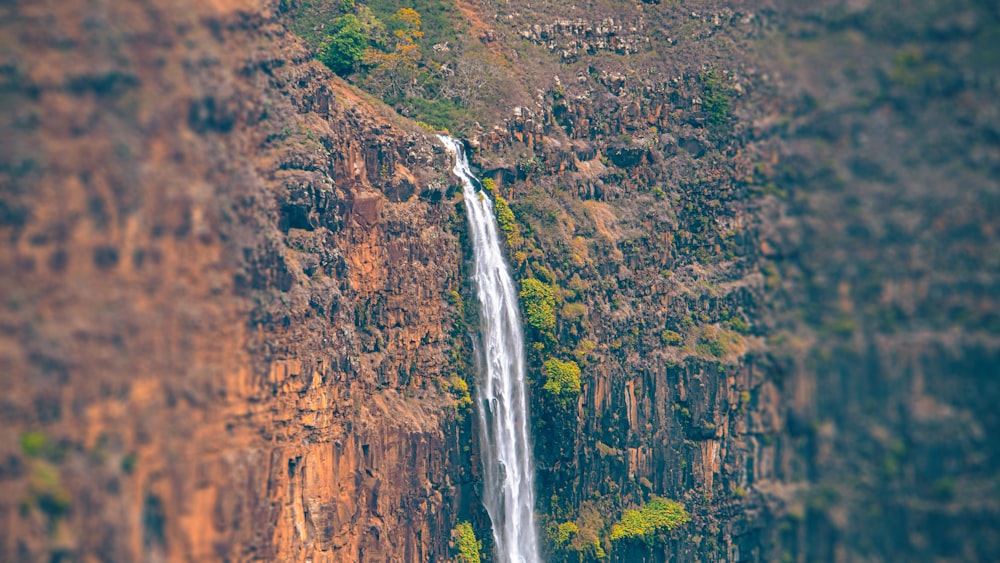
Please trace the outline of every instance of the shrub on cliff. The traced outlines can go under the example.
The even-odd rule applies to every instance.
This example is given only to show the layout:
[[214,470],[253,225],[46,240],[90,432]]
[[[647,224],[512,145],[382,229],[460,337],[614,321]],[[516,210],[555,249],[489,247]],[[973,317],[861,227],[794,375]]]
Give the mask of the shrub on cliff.
[[571,538],[579,532],[579,527],[572,521],[559,524],[555,527],[554,541],[559,545],[563,545],[569,542]]
[[683,338],[681,334],[675,331],[666,329],[661,332],[661,341],[664,345],[673,346],[678,346],[682,342]]
[[662,530],[667,531],[672,530],[690,521],[690,517],[683,505],[675,501],[661,498],[653,498],[649,503],[637,510],[629,510],[625,512],[619,522],[612,526],[610,537],[611,541],[626,540],[641,540],[648,544],[652,544],[655,533]]
[[555,295],[552,287],[535,278],[527,278],[522,280],[520,296],[524,310],[527,324],[541,334],[550,334],[555,327]]
[[546,375],[546,382],[542,388],[550,393],[561,405],[566,406],[581,393],[581,383],[580,379],[581,371],[577,363],[573,361],[565,362],[552,358],[545,362],[544,367]]
[[472,406],[473,402],[469,390],[468,383],[460,376],[455,374],[449,379],[450,391],[455,402],[456,409],[461,412]]
[[507,200],[496,194],[494,202],[495,212],[500,230],[505,234],[508,247],[512,249],[520,247],[523,242],[516,220],[514,213],[510,208]]
[[481,543],[477,539],[470,523],[466,521],[457,524],[452,532],[452,536],[455,542],[455,548],[457,552],[457,563],[480,563],[481,559],[480,553]]
[[361,23],[354,14],[348,14],[334,20],[330,34],[319,49],[319,59],[328,67],[336,73],[342,76],[349,74],[353,69],[356,63],[360,61],[368,45],[368,37],[365,33]]

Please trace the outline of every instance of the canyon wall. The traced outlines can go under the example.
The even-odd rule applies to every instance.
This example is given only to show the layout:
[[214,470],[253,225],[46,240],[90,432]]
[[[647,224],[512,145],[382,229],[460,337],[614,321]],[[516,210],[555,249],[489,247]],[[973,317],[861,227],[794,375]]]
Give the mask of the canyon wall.
[[442,203],[447,156],[423,134],[332,76],[280,22],[276,2],[24,2],[4,5],[2,169],[0,383],[4,387],[0,429],[0,559],[7,561],[68,560],[218,560],[425,561],[445,554],[463,472],[448,369],[456,307],[444,297],[461,284],[454,207]]
[[[986,560],[997,555],[995,525],[1000,520],[992,436],[1000,429],[987,404],[997,399],[998,326],[995,210],[998,192],[996,38],[1000,13],[981,3],[928,2],[890,3],[677,2],[629,4],[483,3],[483,20],[495,22],[483,39],[510,47],[507,56],[531,75],[536,95],[520,99],[493,129],[478,136],[478,161],[509,201],[527,241],[511,252],[521,277],[539,279],[556,293],[554,336],[535,332],[534,379],[540,510],[549,530],[551,560],[665,561],[670,560]],[[608,541],[610,527],[624,512],[659,496],[681,500],[693,515],[690,525],[643,541]],[[548,358],[579,363],[582,391],[568,408],[546,392]]]
[[[1000,557],[996,402],[1000,319],[996,302],[1000,124],[996,107],[1000,13],[987,2],[782,1],[419,2],[435,72],[472,72],[484,90],[449,106],[452,134],[469,139],[470,159],[509,204],[507,250],[516,278],[551,296],[525,320],[545,561],[636,561],[991,560]],[[314,60],[316,49],[288,29],[317,34],[350,3],[318,1],[108,2],[8,2],[0,8],[0,237],[0,531],[0,560],[177,560],[448,561],[455,555],[449,539],[456,520],[470,520],[489,558],[490,531],[478,497],[479,462],[469,398],[476,306],[468,283],[464,216],[447,155],[419,119],[438,117],[403,99],[390,108],[358,88],[365,69],[340,79]],[[621,516],[658,496],[681,501],[692,521],[636,541],[610,538]],[[579,367],[579,387],[550,385],[549,360]],[[452,21],[461,32],[431,28],[434,21]]]

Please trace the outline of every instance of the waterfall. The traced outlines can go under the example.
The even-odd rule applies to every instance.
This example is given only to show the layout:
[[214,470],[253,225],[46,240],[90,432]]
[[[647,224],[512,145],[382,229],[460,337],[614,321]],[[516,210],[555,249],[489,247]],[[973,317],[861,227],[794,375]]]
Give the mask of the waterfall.
[[472,174],[462,145],[450,136],[438,136],[455,158],[454,173],[461,179],[474,250],[475,270],[474,278],[480,303],[481,342],[477,350],[479,371],[476,388],[476,402],[479,418],[481,453],[485,480],[483,502],[491,519],[498,563],[535,563],[539,561],[538,540],[534,520],[534,477],[530,443],[525,378],[525,354],[516,289],[501,250],[497,225],[493,213],[493,202],[487,194],[476,191]]

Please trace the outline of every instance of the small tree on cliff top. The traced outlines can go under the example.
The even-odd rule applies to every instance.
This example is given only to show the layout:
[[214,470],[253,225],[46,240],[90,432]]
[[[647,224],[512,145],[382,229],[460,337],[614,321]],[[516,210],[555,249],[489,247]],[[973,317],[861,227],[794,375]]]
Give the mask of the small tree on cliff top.
[[367,84],[371,89],[384,98],[391,98],[399,96],[413,96],[419,93],[421,86],[417,80],[421,56],[420,47],[415,41],[423,36],[420,14],[413,9],[401,8],[389,20],[387,25],[395,39],[395,45],[393,51],[387,53],[374,49],[368,49],[364,55],[365,63],[373,67],[369,73]]
[[348,14],[334,20],[330,35],[320,48],[319,57],[322,62],[336,73],[342,76],[349,74],[354,68],[355,64],[360,61],[368,45],[368,38],[364,31],[360,22],[354,14]]

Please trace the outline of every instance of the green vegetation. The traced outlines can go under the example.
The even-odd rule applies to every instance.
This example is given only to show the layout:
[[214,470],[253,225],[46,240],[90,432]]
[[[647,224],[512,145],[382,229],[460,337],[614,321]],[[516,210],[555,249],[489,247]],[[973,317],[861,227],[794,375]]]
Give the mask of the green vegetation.
[[504,74],[503,59],[490,51],[478,40],[461,33],[468,23],[455,3],[444,0],[376,0],[331,2],[324,0],[299,0],[287,5],[290,28],[309,43],[320,60],[335,72],[391,105],[402,114],[428,124],[437,130],[446,129],[456,132],[482,118],[482,114],[495,112]]
[[41,431],[29,431],[21,435],[20,443],[22,451],[29,461],[30,472],[28,478],[28,486],[29,498],[24,506],[37,506],[51,519],[59,518],[69,510],[71,502],[71,496],[67,488],[61,483],[59,471],[55,464],[62,460],[65,450]]
[[572,538],[579,533],[579,529],[576,523],[569,521],[557,525],[553,522],[550,526],[548,533],[549,535],[549,539],[558,546],[562,547],[569,543]]
[[330,35],[319,48],[319,59],[327,66],[336,73],[343,76],[350,73],[361,59],[367,48],[369,41],[358,18],[353,14],[348,14],[335,20],[332,25]]
[[50,461],[57,462],[62,460],[64,453],[64,449],[57,443],[51,440],[44,432],[38,431],[30,431],[22,434],[20,441],[22,451],[26,457],[33,458],[42,458]]
[[699,354],[703,356],[710,355],[716,357],[722,357],[726,352],[726,347],[719,339],[712,336],[704,335],[699,340],[696,349]]
[[478,540],[470,523],[466,521],[458,523],[452,531],[452,536],[455,540],[455,546],[457,553],[457,561],[460,563],[480,563],[481,559],[480,552],[482,545]]
[[509,248],[514,249],[520,247],[523,243],[514,213],[509,206],[507,200],[496,194],[494,202],[495,212],[500,230],[505,234],[507,243]]
[[745,335],[750,333],[750,327],[742,318],[738,317],[733,317],[726,322],[729,328],[738,333]]
[[134,471],[137,461],[137,457],[135,453],[129,453],[122,458],[120,465],[122,472],[131,475]]
[[611,541],[623,540],[641,540],[648,544],[651,544],[655,533],[662,530],[672,530],[690,521],[690,517],[684,507],[678,502],[661,498],[654,498],[640,509],[626,511],[618,523],[613,525],[610,536]]
[[597,561],[606,558],[607,554],[602,545],[602,535],[608,525],[602,514],[606,508],[599,502],[600,497],[582,502],[578,508],[578,517],[574,520],[564,520],[569,513],[570,507],[565,503],[561,503],[557,495],[552,496],[553,517],[546,526],[546,537],[553,551],[553,561]]
[[21,445],[23,453],[29,457],[39,457],[48,447],[49,442],[47,436],[43,433],[39,431],[29,431],[21,435]]
[[581,393],[581,383],[580,378],[581,370],[575,361],[565,362],[552,358],[545,362],[544,367],[546,379],[543,389],[549,393],[565,407]]
[[455,407],[460,411],[469,408],[473,403],[469,390],[468,384],[463,378],[456,374],[450,378],[450,391],[455,402]]
[[682,335],[675,331],[666,329],[661,332],[660,337],[661,341],[664,345],[673,346],[679,345],[682,341]]
[[703,86],[702,107],[706,115],[707,122],[714,128],[720,128],[728,124],[730,116],[730,90],[716,74],[714,70],[709,70],[701,73],[700,78]]
[[61,482],[59,473],[57,468],[46,462],[36,460],[32,465],[31,473],[29,475],[29,492],[31,502],[39,507],[45,514],[54,519],[63,515],[69,510],[71,503],[71,497],[70,493]]
[[522,281],[520,295],[527,323],[531,328],[543,334],[551,334],[555,326],[555,296],[553,288],[549,285],[535,278],[527,278]]

